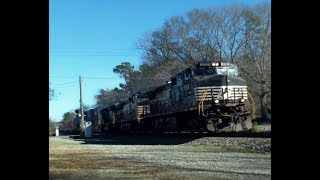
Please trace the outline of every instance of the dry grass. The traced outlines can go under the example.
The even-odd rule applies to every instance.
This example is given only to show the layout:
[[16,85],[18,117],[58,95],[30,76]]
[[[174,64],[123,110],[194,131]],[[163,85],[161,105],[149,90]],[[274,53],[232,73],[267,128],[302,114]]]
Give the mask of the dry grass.
[[[216,171],[215,166],[219,167],[219,164],[225,164],[225,162],[220,162],[219,158],[215,161],[215,165],[209,171],[207,164],[213,163],[200,157],[208,155],[208,159],[212,159],[210,152],[224,152],[224,149],[213,147],[202,146],[178,145],[164,145],[160,147],[147,145],[123,145],[101,144],[81,144],[85,141],[72,139],[51,137],[49,140],[49,179],[137,179],[220,179],[221,173],[221,168]],[[263,163],[268,163],[269,156],[264,159],[264,154],[253,155],[249,154],[253,161],[257,157]],[[230,157],[246,165],[247,161],[242,162],[241,158],[230,156],[226,153],[226,160],[231,162]],[[234,173],[223,173],[225,177],[235,177]],[[226,172],[229,172],[233,164],[231,163],[228,167],[224,167]],[[244,179],[252,176],[248,175],[239,174]],[[194,156],[184,155],[185,152],[192,152]],[[253,169],[253,174],[258,169]],[[189,160],[195,163],[188,163]],[[163,152],[169,152],[164,155]],[[261,176],[253,176],[258,178]],[[267,179],[270,176],[266,175]]]
[[[114,178],[112,177],[106,177],[106,174],[112,175],[116,174],[115,177],[130,178],[134,177],[139,178],[149,178],[153,176],[156,170],[147,171],[135,168],[135,164],[128,161],[117,158],[112,157],[109,153],[108,149],[102,148],[98,145],[83,145],[78,142],[66,139],[54,138],[49,138],[49,179],[95,179]],[[103,173],[105,172],[112,172],[110,173]]]
[[83,149],[84,150],[80,150],[76,147],[81,147],[78,142],[71,142],[63,139],[53,138],[49,138],[49,175],[50,179],[75,179],[79,177],[84,177],[95,176],[96,170],[92,167],[96,166],[96,162],[92,158],[99,155],[98,152],[87,151]]

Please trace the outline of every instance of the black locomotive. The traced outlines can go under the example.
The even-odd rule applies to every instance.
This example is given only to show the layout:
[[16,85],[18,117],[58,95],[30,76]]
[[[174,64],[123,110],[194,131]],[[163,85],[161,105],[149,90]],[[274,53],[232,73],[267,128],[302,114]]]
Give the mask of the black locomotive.
[[238,71],[236,66],[232,64],[224,62],[199,62],[173,77],[164,85],[134,95],[127,100],[118,102],[102,110],[101,109],[102,126],[105,131],[153,132],[195,132],[240,131],[248,130],[252,127],[250,106],[247,87],[244,79],[238,77]]

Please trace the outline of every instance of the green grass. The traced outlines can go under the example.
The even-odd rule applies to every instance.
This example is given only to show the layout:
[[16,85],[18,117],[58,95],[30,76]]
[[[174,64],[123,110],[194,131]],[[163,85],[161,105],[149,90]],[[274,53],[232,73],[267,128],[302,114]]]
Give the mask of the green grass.
[[262,132],[262,129],[258,127],[258,123],[257,122],[253,122],[253,123],[252,127],[249,131],[253,133],[257,133]]

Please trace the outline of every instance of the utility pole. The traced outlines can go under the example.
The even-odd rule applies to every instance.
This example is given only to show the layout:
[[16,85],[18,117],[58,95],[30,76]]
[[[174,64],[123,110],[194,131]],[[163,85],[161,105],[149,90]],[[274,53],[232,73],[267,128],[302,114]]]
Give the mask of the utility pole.
[[83,108],[82,93],[82,80],[81,76],[79,76],[80,90],[80,113],[81,117],[80,122],[80,128],[82,134],[85,130],[84,127],[84,117]]

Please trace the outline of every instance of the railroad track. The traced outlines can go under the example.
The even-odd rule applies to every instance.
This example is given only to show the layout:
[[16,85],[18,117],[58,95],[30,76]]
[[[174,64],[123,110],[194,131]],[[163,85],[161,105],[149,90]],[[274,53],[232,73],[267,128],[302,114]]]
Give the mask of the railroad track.
[[150,133],[146,132],[142,133],[141,132],[137,133],[137,132],[134,133],[130,132],[130,133],[124,132],[118,133],[120,132],[114,133],[100,134],[96,134],[92,137],[114,136],[131,135],[135,135],[142,136],[144,135],[160,137],[194,137],[198,138],[205,137],[241,137],[260,138],[271,138],[271,131],[261,132],[255,132],[255,133],[247,131],[244,131],[240,132],[214,132],[210,133],[206,132],[201,133],[197,132],[179,132],[181,133],[175,132],[170,132],[154,133]]
[[[242,132],[189,132],[184,131],[180,132],[170,132],[172,131],[164,132],[159,132],[155,133],[151,132],[111,132],[98,134],[94,134],[92,138],[98,138],[108,136],[122,136],[133,135],[142,136],[144,135],[158,137],[189,137],[193,138],[210,137],[240,137],[261,138],[271,138],[271,125],[262,125],[261,127],[262,131],[260,132],[240,131]],[[77,137],[78,135],[76,134],[72,134]],[[77,138],[85,138],[80,136]]]

